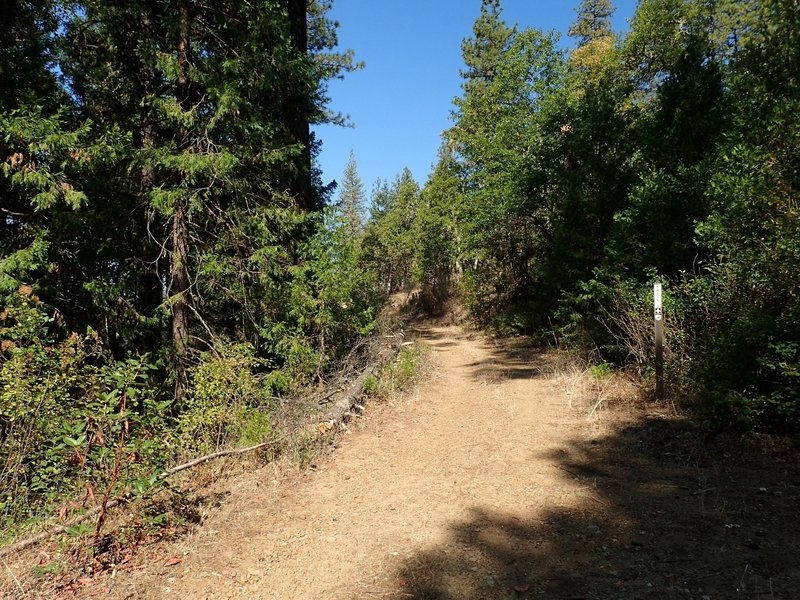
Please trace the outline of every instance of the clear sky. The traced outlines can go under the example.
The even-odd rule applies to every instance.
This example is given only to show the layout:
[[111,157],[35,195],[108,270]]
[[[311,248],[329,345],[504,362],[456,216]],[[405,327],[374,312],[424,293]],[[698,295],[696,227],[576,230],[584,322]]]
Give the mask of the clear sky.
[[[335,0],[331,17],[340,22],[339,37],[340,47],[354,49],[357,59],[367,64],[363,70],[347,75],[344,80],[330,82],[331,109],[349,115],[355,127],[347,128],[325,125],[314,129],[324,145],[317,161],[323,172],[323,182],[340,181],[350,150],[354,150],[360,176],[368,196],[377,177],[392,180],[405,166],[409,167],[418,183],[423,184],[429,173],[440,143],[440,134],[451,125],[452,99],[460,95],[461,41],[471,35],[472,25],[479,13],[482,0]],[[578,0],[503,0],[504,18],[509,24],[562,32],[562,45],[569,46],[573,41],[566,37],[566,31],[573,20]],[[636,0],[615,0],[614,26],[617,31],[624,31],[636,5]]]

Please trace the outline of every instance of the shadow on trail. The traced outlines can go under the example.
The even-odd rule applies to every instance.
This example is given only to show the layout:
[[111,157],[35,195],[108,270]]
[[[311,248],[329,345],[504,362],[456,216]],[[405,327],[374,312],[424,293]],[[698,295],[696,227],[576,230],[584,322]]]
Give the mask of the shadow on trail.
[[793,451],[783,447],[764,449],[766,442],[723,435],[713,436],[688,420],[644,416],[636,425],[621,426],[612,436],[593,440],[579,440],[547,456],[533,451],[530,459],[548,462],[565,480],[565,487],[581,486],[583,494],[568,507],[554,498],[551,505],[534,514],[498,512],[475,505],[467,521],[452,523],[445,543],[407,558],[395,576],[394,588],[383,597],[435,600],[468,599],[556,598],[561,599],[774,599],[800,599],[800,467]]
[[[503,345],[496,345],[484,339],[477,346],[487,354],[482,359],[462,365],[470,376],[482,382],[506,379],[527,379],[544,376],[545,372],[541,366],[539,349],[529,344],[521,337],[514,345],[514,341],[504,340]],[[476,336],[471,333],[451,328],[442,330],[419,322],[413,329],[429,346],[439,349],[457,346],[460,341],[473,341]]]

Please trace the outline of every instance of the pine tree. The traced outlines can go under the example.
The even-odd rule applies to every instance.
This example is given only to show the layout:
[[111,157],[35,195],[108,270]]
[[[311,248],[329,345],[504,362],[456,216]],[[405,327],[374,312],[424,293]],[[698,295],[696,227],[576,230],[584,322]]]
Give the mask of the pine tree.
[[577,81],[572,82],[578,95],[584,93],[587,86],[595,84],[600,76],[604,59],[608,56],[614,46],[615,36],[612,30],[610,18],[615,11],[610,0],[583,0],[576,10],[578,17],[568,30],[568,34],[572,37],[577,38],[577,46],[570,55],[570,63],[577,75]]
[[462,55],[467,68],[460,73],[465,81],[462,86],[466,94],[484,84],[492,81],[503,60],[503,53],[515,33],[515,28],[507,26],[502,20],[502,9],[500,0],[483,0],[479,16],[473,26],[473,37],[465,39],[462,43]]
[[391,190],[388,181],[378,178],[373,185],[370,200],[370,213],[369,217],[371,222],[377,222],[386,214],[391,207],[392,199]]
[[345,223],[346,230],[353,239],[359,238],[363,233],[365,222],[365,205],[366,201],[363,184],[359,176],[354,152],[351,150],[343,175],[343,180],[337,207],[338,211]]
[[615,11],[610,0],[582,0],[576,11],[578,16],[576,21],[571,25],[568,31],[569,36],[577,38],[580,47],[595,41],[613,36],[610,19]]
[[[93,302],[123,293],[143,324],[168,313],[177,398],[185,394],[190,356],[214,343],[219,335],[240,336],[259,347],[264,321],[275,319],[286,307],[279,272],[294,261],[293,252],[309,231],[302,215],[292,216],[296,208],[306,212],[318,205],[318,193],[310,187],[310,158],[314,150],[307,124],[324,119],[325,80],[352,67],[351,55],[329,55],[323,61],[313,55],[328,52],[335,42],[335,25],[324,16],[329,3],[315,3],[307,16],[304,3],[265,0],[249,3],[223,1],[211,5],[190,0],[146,0],[110,5],[99,0],[87,0],[71,14],[64,68],[77,101],[79,114],[105,126],[112,122],[132,136],[114,171],[105,174],[115,184],[95,186],[99,202],[89,207],[98,217],[104,206],[129,217],[130,224],[123,231],[124,243],[107,244],[105,255],[93,268],[97,282]],[[94,219],[94,237],[112,240],[115,220]],[[124,280],[110,287],[109,266],[129,265]]]
[[414,230],[414,225],[419,207],[420,189],[409,169],[405,168],[395,179],[391,186],[382,185],[377,188],[378,196],[382,208],[380,213],[373,213],[373,217],[368,224],[362,245],[363,251],[363,261],[366,267],[373,272],[385,293],[402,290],[413,283],[412,273],[417,242]]

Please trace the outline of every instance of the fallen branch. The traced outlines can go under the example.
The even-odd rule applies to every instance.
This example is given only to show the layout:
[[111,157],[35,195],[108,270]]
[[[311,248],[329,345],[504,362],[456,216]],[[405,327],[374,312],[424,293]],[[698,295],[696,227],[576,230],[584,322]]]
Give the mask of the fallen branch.
[[[104,505],[99,505],[64,523],[31,536],[4,548],[0,548],[0,559],[12,553],[22,550],[51,537],[64,533],[70,528],[98,515],[101,511],[113,508],[129,500],[131,496],[128,495],[108,500]],[[278,438],[246,448],[221,451],[194,459],[188,462],[171,468],[158,475],[157,480],[161,481],[177,473],[214,459],[229,456],[240,455],[258,450],[274,444],[285,438]]]
[[333,391],[326,394],[319,398],[317,402],[320,405],[324,404],[333,397],[342,392],[341,386]]
[[[103,507],[100,504],[84,513],[62,524],[31,536],[4,548],[0,549],[0,559],[10,554],[24,549],[52,537],[66,532],[69,528],[81,523],[99,514]],[[126,500],[127,497],[110,499],[105,505],[106,510],[117,506]]]
[[201,457],[180,465],[171,468],[162,473],[158,476],[158,480],[162,480],[181,471],[186,470],[200,464],[210,460],[226,456],[239,455],[258,450],[274,444],[285,439],[285,436],[280,438],[261,443],[247,448],[222,451]]

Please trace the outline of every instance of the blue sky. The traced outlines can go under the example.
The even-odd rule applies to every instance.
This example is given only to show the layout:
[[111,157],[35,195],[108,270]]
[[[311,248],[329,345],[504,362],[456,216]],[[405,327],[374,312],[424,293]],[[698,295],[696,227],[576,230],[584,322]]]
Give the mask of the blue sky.
[[[367,64],[363,70],[347,75],[344,80],[330,82],[331,109],[349,115],[354,125],[353,129],[324,125],[315,129],[324,146],[317,161],[323,172],[323,182],[340,181],[351,148],[355,153],[359,174],[369,195],[376,178],[391,179],[407,165],[420,185],[424,183],[436,158],[441,132],[449,127],[453,98],[460,95],[461,41],[471,34],[471,27],[480,10],[481,0],[335,0],[331,16],[340,22],[339,39],[340,47],[354,49],[357,59]],[[502,3],[506,22],[547,30],[556,30],[562,33],[564,46],[571,44],[565,33],[573,19],[578,0],[506,0]],[[636,5],[636,0],[616,0],[615,30],[624,31]]]

